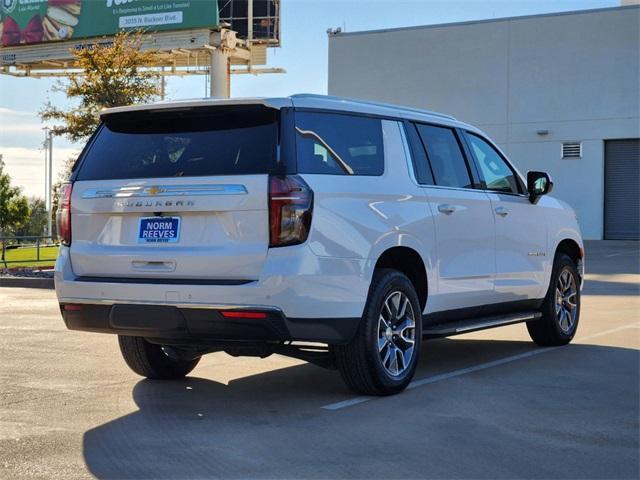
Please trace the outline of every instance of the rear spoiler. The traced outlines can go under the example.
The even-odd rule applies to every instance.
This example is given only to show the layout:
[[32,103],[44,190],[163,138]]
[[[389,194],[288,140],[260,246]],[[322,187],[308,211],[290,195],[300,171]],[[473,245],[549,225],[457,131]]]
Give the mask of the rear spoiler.
[[200,99],[192,99],[186,100],[157,102],[149,104],[134,105],[119,107],[115,107],[104,109],[100,112],[100,117],[103,118],[112,114],[131,112],[152,111],[179,111],[190,110],[196,108],[211,108],[236,105],[262,105],[268,108],[279,109],[293,106],[292,100],[288,98],[249,98],[227,99],[204,98]]

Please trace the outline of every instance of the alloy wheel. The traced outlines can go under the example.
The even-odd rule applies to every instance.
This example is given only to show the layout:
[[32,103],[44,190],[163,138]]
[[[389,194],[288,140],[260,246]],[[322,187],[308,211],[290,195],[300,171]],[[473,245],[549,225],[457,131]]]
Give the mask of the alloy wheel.
[[578,307],[578,292],[576,279],[571,269],[565,267],[559,275],[556,287],[555,300],[555,307],[556,317],[561,330],[565,333],[570,332],[576,322]]
[[378,322],[378,351],[382,365],[388,374],[395,377],[402,375],[409,367],[414,355],[416,326],[414,310],[408,297],[400,291],[394,291],[388,295],[383,303]]

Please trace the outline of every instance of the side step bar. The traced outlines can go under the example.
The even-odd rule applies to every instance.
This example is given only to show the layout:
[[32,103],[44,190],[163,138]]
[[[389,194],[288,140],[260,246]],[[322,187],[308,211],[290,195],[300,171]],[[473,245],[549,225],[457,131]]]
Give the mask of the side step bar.
[[482,317],[475,318],[423,326],[423,337],[428,338],[433,338],[446,337],[486,329],[518,323],[536,320],[542,317],[542,313],[538,311],[528,311],[511,314]]

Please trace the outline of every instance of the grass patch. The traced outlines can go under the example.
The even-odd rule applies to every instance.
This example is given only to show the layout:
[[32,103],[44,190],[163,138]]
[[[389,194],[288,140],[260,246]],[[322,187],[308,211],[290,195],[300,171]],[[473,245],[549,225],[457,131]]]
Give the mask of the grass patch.
[[[37,257],[37,251],[36,247],[24,247],[6,250],[5,255],[6,262],[18,262],[16,263],[7,263],[7,268],[20,267],[48,267],[54,265],[58,252],[58,246],[48,246],[46,247],[40,247],[40,262],[36,261]],[[6,266],[0,260],[0,268],[4,268]]]

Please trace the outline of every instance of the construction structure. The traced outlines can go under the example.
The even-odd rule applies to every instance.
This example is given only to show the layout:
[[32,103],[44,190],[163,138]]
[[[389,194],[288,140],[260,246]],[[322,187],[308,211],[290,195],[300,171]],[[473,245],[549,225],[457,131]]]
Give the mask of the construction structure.
[[160,76],[210,75],[209,95],[215,97],[230,97],[230,76],[234,74],[246,74],[283,73],[283,68],[267,68],[267,48],[280,46],[280,0],[213,0],[176,2],[170,3],[154,0],[57,0],[41,1],[40,11],[17,0],[0,0],[0,28],[2,43],[0,50],[0,74],[22,77],[62,77],[82,73],[75,69],[73,50],[92,47],[97,44],[108,44],[114,34],[123,29],[141,29],[143,33],[142,49],[154,51],[154,64],[147,67],[157,71]]

